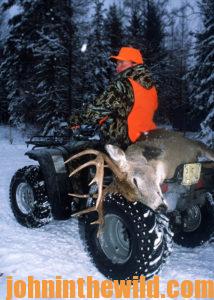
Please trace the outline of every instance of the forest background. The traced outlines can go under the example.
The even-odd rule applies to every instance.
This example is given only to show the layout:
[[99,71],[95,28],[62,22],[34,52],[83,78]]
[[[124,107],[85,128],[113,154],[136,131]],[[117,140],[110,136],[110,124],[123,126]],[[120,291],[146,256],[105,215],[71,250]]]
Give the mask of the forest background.
[[158,124],[171,126],[174,130],[189,131],[197,131],[200,138],[204,140],[207,144],[213,146],[214,118],[214,77],[213,72],[214,50],[214,0],[188,1],[183,1],[176,7],[169,6],[169,0],[128,0],[111,2],[108,6],[103,0],[0,0],[0,123],[18,127],[24,130],[30,126],[36,128],[44,134],[58,129],[69,120],[69,116],[77,110],[81,110],[103,92],[111,80],[114,80],[114,65],[109,59],[110,55],[116,54],[121,46],[128,45],[138,48],[142,51],[145,63],[149,68],[158,90],[159,100],[159,108],[156,118]]

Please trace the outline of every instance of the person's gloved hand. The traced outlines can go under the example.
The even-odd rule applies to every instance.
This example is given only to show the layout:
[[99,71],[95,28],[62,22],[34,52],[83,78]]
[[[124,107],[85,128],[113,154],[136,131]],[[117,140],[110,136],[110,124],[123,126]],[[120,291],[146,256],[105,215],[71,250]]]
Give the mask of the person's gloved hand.
[[71,125],[70,124],[69,129],[73,130],[72,131],[80,128],[80,125]]
[[69,130],[71,130],[73,136],[79,135],[80,133],[80,125],[70,125],[69,128]]

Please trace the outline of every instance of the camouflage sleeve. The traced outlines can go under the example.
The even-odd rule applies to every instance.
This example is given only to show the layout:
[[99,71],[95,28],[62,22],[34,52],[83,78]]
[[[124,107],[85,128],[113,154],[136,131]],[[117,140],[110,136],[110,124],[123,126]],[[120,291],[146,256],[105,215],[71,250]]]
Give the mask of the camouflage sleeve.
[[132,79],[136,81],[142,85],[140,86],[142,86],[146,89],[150,89],[152,88],[154,84],[151,78],[150,72],[148,70],[145,65],[141,65],[140,67],[139,65],[140,72],[135,72],[132,77]]
[[111,84],[109,86],[106,91],[94,100],[93,104],[89,104],[85,111],[80,114],[76,115],[70,117],[70,122],[74,124],[85,124],[94,125],[98,123],[100,119],[106,116],[114,118],[118,115],[123,117],[127,115],[126,108],[128,104],[124,105],[124,98],[128,97],[130,99],[128,96],[131,90],[129,81],[126,79],[121,79],[123,80],[118,80]]

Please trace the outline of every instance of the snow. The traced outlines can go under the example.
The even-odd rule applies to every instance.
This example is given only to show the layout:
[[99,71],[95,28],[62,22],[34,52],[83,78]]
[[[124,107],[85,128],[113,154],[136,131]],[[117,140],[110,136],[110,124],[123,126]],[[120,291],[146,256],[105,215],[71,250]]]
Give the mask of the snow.
[[[7,10],[8,11],[3,13],[3,23],[0,29],[0,40],[4,42],[8,36],[9,34],[10,29],[10,25],[8,24],[9,20],[13,18],[15,16],[21,13],[22,12],[22,8],[18,5],[14,4]],[[1,2],[0,5],[2,4]]]
[[87,43],[84,43],[81,48],[81,52],[83,52],[84,53],[87,49]]
[[[98,271],[91,261],[89,256],[85,249],[78,232],[77,222],[74,218],[66,221],[55,221],[39,229],[28,229],[18,224],[15,219],[10,209],[8,191],[11,178],[16,170],[30,164],[36,164],[24,155],[27,149],[22,135],[13,131],[13,145],[9,141],[9,132],[7,127],[0,126],[0,155],[1,159],[0,166],[0,231],[1,235],[0,239],[0,274],[3,273],[0,277],[0,299],[5,299],[6,295],[6,276],[12,276],[16,279],[26,279],[30,275],[37,279],[51,279],[55,280],[55,276],[62,276],[63,279],[71,279],[75,280],[79,277],[85,278],[92,275],[94,279],[105,280],[104,276]],[[169,260],[160,273],[161,286],[161,290],[164,291],[168,279],[176,279],[180,281],[188,279],[190,280],[201,279],[214,279],[214,244],[210,243],[194,249],[189,249],[176,246]]]

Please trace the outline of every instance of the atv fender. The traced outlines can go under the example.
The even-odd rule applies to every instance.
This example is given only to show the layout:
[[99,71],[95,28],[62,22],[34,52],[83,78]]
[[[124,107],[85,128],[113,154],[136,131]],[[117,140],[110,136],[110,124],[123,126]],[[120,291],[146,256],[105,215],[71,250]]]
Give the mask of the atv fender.
[[98,141],[73,141],[63,146],[60,146],[52,148],[39,148],[33,149],[25,153],[29,158],[38,161],[41,168],[43,174],[48,196],[51,206],[54,219],[59,220],[68,219],[71,215],[71,201],[68,195],[69,191],[71,191],[70,181],[68,176],[69,172],[64,162],[71,155],[79,152],[85,149],[90,148],[102,150],[103,148]]
[[64,161],[68,155],[67,151],[62,147],[57,147],[53,148],[46,148],[34,149],[24,153],[31,159],[38,161],[39,164],[44,177],[45,184],[47,191],[48,197],[51,205],[53,217],[58,220],[68,219],[71,214],[71,209],[70,200],[68,195],[70,182],[69,182],[68,173]]

